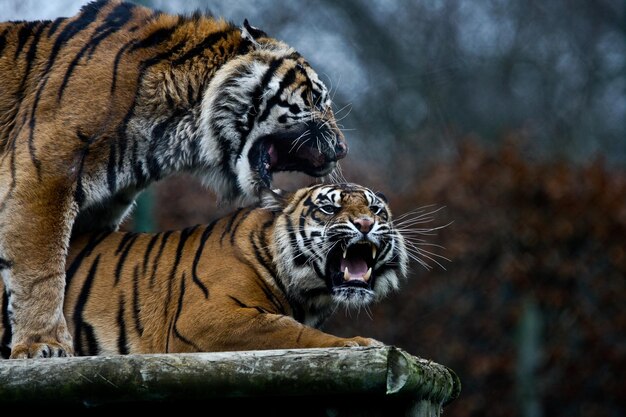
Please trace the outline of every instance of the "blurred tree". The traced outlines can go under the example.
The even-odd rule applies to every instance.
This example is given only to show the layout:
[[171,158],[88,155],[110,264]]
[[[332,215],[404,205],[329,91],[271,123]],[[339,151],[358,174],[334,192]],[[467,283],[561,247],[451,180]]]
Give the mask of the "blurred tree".
[[[453,154],[456,138],[472,134],[488,143],[496,143],[502,135],[512,131],[525,134],[536,154],[548,157],[558,155],[583,163],[599,153],[605,154],[609,164],[626,163],[626,2],[610,0],[555,0],[548,2],[537,0],[412,0],[401,2],[374,0],[311,1],[241,0],[237,2],[150,0],[137,0],[141,4],[172,12],[188,13],[196,9],[209,10],[238,24],[246,17],[257,26],[296,47],[312,62],[333,89],[338,110],[356,157],[367,160],[369,166],[386,167],[400,154],[411,152],[416,167],[433,158]],[[0,1],[0,19],[55,17],[74,13],[81,2],[75,0],[52,4],[44,0]]]

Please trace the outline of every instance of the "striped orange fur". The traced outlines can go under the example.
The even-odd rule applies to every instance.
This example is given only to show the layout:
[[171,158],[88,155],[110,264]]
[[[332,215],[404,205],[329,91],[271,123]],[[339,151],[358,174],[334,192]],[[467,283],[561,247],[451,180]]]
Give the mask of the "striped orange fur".
[[65,262],[71,233],[115,229],[127,214],[137,194],[149,184],[178,171],[195,173],[224,200],[254,200],[261,189],[271,186],[272,173],[279,171],[301,171],[313,176],[326,176],[347,153],[345,141],[335,122],[328,91],[305,59],[293,49],[245,22],[241,29],[221,19],[199,14],[184,16],[163,13],[128,3],[102,0],[87,4],[76,16],[49,21],[0,23],[0,249],[0,273],[6,288],[13,334],[13,358],[72,355],[72,341],[62,312]]
[[[240,209],[210,224],[162,233],[105,232],[80,236],[72,242],[68,263],[65,311],[77,353],[82,355],[208,351],[349,346],[379,344],[375,340],[363,337],[341,338],[321,331],[317,328],[340,306],[362,308],[396,290],[406,276],[407,254],[403,237],[394,226],[388,206],[382,198],[365,187],[352,184],[310,186],[285,197],[266,192],[261,204]],[[7,297],[2,308],[5,355],[8,341]]]

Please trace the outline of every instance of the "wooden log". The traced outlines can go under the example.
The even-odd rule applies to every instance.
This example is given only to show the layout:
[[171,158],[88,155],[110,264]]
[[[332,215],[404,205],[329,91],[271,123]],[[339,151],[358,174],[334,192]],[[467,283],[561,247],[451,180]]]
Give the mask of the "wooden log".
[[271,404],[280,411],[281,401],[293,405],[307,399],[309,415],[388,415],[389,409],[397,409],[401,416],[438,416],[443,406],[457,397],[460,391],[460,383],[454,372],[442,365],[415,357],[398,348],[386,346],[381,347],[306,349],[176,354],[161,354],[13,360],[0,361],[0,409],[12,405],[28,405],[98,407],[113,408],[127,404],[154,404],[158,407],[175,404],[208,404],[225,402],[231,405],[245,405],[258,410]]

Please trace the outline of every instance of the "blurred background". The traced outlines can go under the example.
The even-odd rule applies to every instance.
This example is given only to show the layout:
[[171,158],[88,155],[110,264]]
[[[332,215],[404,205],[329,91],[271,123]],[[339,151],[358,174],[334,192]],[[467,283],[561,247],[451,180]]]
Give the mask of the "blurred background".
[[[188,13],[200,8],[239,24],[247,17],[251,24],[297,48],[311,63],[334,94],[335,109],[350,145],[350,155],[341,166],[346,179],[385,192],[396,215],[427,206],[438,212],[410,224],[413,247],[429,267],[413,263],[411,275],[400,291],[367,311],[338,312],[324,330],[346,336],[357,334],[373,337],[453,368],[464,383],[461,396],[444,411],[446,416],[624,416],[626,412],[626,203],[626,2],[617,0],[418,0],[393,2],[381,0],[304,1],[248,0],[178,1],[146,0],[137,2],[171,12]],[[123,227],[140,230],[165,230],[206,222],[233,208],[223,207],[191,177],[178,176],[155,185],[141,197],[134,217]],[[0,20],[45,19],[75,14],[84,1],[0,0]],[[309,184],[310,179],[290,174],[278,176],[277,184],[288,189]]]

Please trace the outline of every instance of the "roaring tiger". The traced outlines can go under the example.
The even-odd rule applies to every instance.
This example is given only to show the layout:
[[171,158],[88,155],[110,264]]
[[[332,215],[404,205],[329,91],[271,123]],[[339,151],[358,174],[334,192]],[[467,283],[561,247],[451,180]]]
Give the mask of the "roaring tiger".
[[[404,238],[394,226],[388,206],[382,195],[355,184],[322,185],[318,184],[282,196],[266,190],[259,204],[241,209],[208,225],[161,233],[105,232],[80,236],[72,241],[68,261],[65,311],[77,355],[211,351],[375,345],[377,340],[362,337],[340,338],[317,329],[339,306],[364,307],[397,289],[406,276],[408,256]],[[10,337],[7,316],[8,299],[5,295],[2,307],[5,355]]]
[[62,312],[65,263],[70,235],[88,231],[115,230],[128,212],[137,194],[151,183],[181,170],[197,175],[225,201],[254,201],[261,189],[270,186],[274,171],[300,171],[313,176],[326,176],[347,153],[347,146],[335,120],[328,91],[305,59],[292,48],[244,22],[241,29],[225,21],[200,14],[185,16],[168,14],[127,3],[103,0],[89,3],[74,17],[45,21],[0,23],[0,273],[6,288],[13,335],[11,358],[71,355],[73,343]]

